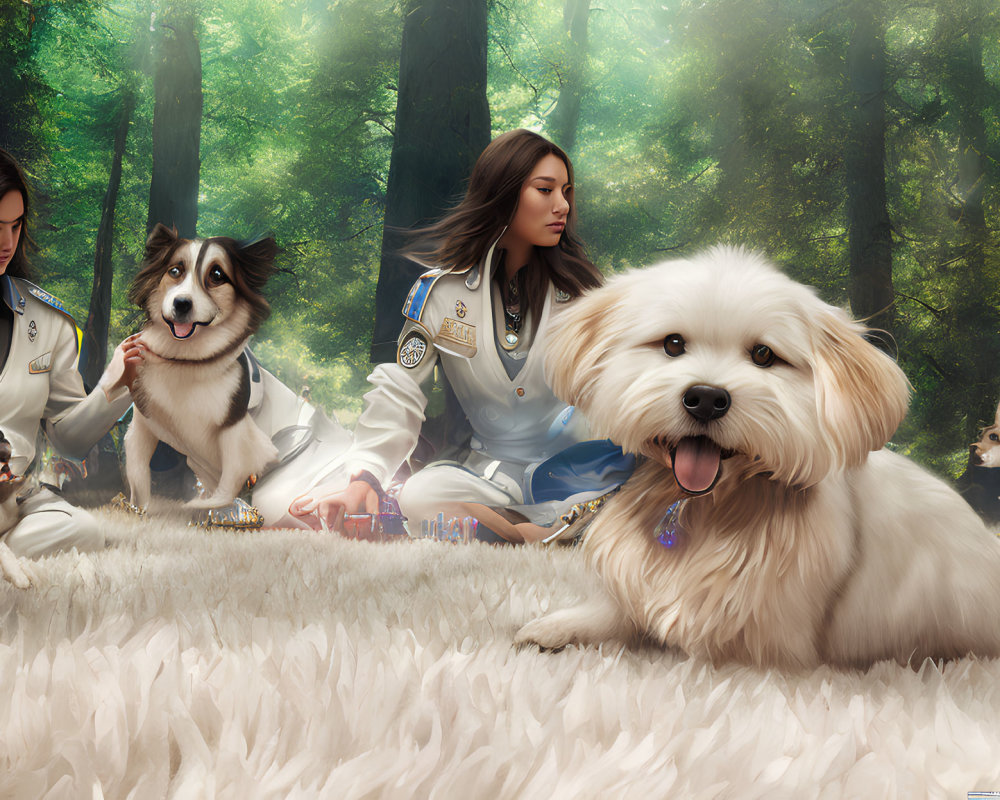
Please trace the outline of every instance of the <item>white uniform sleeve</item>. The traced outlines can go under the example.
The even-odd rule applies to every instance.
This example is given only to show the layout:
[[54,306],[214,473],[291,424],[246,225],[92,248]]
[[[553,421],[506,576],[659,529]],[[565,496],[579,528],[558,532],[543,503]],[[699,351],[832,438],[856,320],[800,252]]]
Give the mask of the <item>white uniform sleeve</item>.
[[350,474],[354,475],[363,470],[370,472],[386,487],[396,472],[413,451],[417,443],[427,401],[422,385],[432,376],[434,367],[438,360],[438,353],[423,328],[416,323],[408,321],[400,335],[401,344],[413,330],[421,334],[427,349],[414,367],[405,367],[398,363],[379,364],[368,377],[372,387],[364,396],[365,408],[358,421],[354,433],[354,445],[345,457]]
[[43,418],[46,432],[54,448],[63,455],[83,459],[93,445],[123,416],[131,404],[128,390],[123,388],[109,398],[100,386],[87,396],[77,366],[77,349],[76,332],[68,319],[59,317],[60,330],[53,354],[49,379],[49,395]]

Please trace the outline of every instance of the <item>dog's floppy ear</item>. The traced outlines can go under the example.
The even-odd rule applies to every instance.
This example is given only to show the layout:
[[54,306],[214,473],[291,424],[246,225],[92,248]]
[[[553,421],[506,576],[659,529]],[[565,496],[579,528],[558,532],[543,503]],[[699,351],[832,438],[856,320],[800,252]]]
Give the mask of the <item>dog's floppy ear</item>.
[[545,347],[545,369],[548,382],[554,394],[569,404],[586,408],[599,375],[599,366],[616,336],[610,328],[609,320],[613,319],[612,309],[617,307],[620,294],[613,285],[606,285],[602,288],[588,291],[554,313]]
[[145,259],[147,262],[155,259],[156,255],[173,246],[178,240],[177,228],[173,227],[169,228],[158,222],[148,236],[145,246]]
[[274,260],[280,251],[274,237],[264,237],[252,241],[239,243],[236,257],[239,261],[242,269],[242,276],[249,288],[255,292],[261,292],[267,281],[277,270]]
[[158,222],[151,232],[146,241],[143,261],[129,288],[128,297],[129,301],[140,307],[144,307],[150,295],[158,284],[163,263],[175,250],[180,240],[176,228],[169,228]]
[[835,461],[841,467],[856,466],[864,462],[869,452],[880,449],[886,444],[906,415],[909,398],[909,383],[903,372],[892,359],[864,338],[865,329],[841,310],[817,301],[817,307],[809,310],[808,315],[812,333],[812,366],[816,391],[817,410]]

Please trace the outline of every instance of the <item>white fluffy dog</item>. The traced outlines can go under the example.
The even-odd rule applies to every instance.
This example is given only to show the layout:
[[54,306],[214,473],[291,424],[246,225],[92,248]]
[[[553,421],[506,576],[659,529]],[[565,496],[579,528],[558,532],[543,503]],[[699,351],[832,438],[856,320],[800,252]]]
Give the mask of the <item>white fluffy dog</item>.
[[792,668],[826,663],[862,667],[884,658],[915,664],[924,658],[1000,654],[1000,542],[955,491],[908,460],[882,448],[906,414],[909,384],[895,363],[863,338],[864,328],[752,254],[720,246],[695,258],[622,274],[568,306],[555,320],[546,350],[553,391],[585,413],[595,431],[646,457],[623,489],[595,516],[583,546],[609,592],[577,607],[551,613],[522,627],[516,640],[551,647],[644,637],[710,660]]

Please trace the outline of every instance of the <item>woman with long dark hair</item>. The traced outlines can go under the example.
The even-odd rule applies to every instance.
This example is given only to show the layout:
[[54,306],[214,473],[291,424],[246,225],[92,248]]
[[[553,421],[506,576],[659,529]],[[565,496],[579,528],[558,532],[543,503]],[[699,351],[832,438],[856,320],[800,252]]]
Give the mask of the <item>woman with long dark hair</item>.
[[[20,479],[35,461],[39,427],[43,427],[51,443],[61,454],[81,459],[126,411],[131,403],[127,387],[143,357],[138,345],[129,340],[119,345],[97,388],[87,395],[77,368],[78,340],[76,325],[58,299],[26,280],[33,274],[25,252],[28,238],[29,190],[17,162],[7,153],[0,149],[0,430],[9,443],[9,472],[3,481]],[[18,556],[33,557],[72,547],[87,551],[104,546],[104,537],[92,515],[65,502],[47,488],[25,488],[11,518],[5,518],[2,542]]]
[[377,508],[382,489],[411,454],[417,442],[427,400],[421,387],[440,363],[472,428],[470,450],[460,462],[434,462],[407,479],[399,496],[400,509],[412,528],[439,516],[476,518],[482,527],[510,541],[538,538],[555,517],[552,508],[532,502],[527,483],[534,465],[588,436],[585,422],[553,396],[544,379],[541,351],[549,319],[557,306],[602,283],[600,271],[589,261],[576,234],[572,164],[562,149],[532,131],[514,130],[495,138],[476,161],[464,198],[438,222],[418,232],[426,246],[413,254],[420,262],[436,265],[415,283],[405,304],[396,364],[378,365],[369,378],[372,386],[355,432],[355,444],[347,460],[354,477],[345,491],[319,489],[293,503],[291,512],[342,528],[343,515]]

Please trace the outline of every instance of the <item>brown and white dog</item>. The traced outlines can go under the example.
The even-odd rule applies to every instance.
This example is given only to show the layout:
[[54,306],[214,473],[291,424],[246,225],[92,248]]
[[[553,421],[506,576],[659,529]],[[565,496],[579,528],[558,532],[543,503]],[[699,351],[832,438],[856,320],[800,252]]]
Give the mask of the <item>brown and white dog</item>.
[[608,590],[577,607],[551,613],[522,627],[516,640],[549,647],[643,638],[710,660],[799,669],[823,663],[863,667],[883,658],[916,664],[926,657],[1000,656],[1000,542],[950,486],[884,446],[907,412],[909,385],[898,365],[864,339],[865,328],[750,253],[720,246],[697,257],[624,273],[573,302],[552,321],[546,361],[553,391],[585,414],[594,432],[646,457],[631,478],[597,515],[584,537],[584,550]]
[[271,237],[245,245],[227,237],[183,239],[175,231],[158,224],[147,240],[144,260],[130,288],[129,299],[144,309],[147,318],[139,337],[148,352],[132,389],[134,404],[133,418],[125,438],[126,471],[133,505],[144,510],[150,501],[150,459],[159,440],[183,454],[204,488],[202,496],[186,503],[189,508],[216,508],[231,504],[250,476],[259,474],[278,457],[276,447],[248,414],[250,391],[246,367],[239,361],[250,337],[269,314],[269,306],[261,291],[275,271],[276,244]]
[[970,466],[994,468],[1000,467],[1000,407],[998,407],[993,424],[983,429],[977,442],[970,445]]
[[970,445],[966,469],[959,478],[956,485],[962,495],[987,523],[993,525],[1000,523],[1000,470],[996,469],[1000,464],[1000,408],[998,408],[994,422],[982,430],[978,441]]

